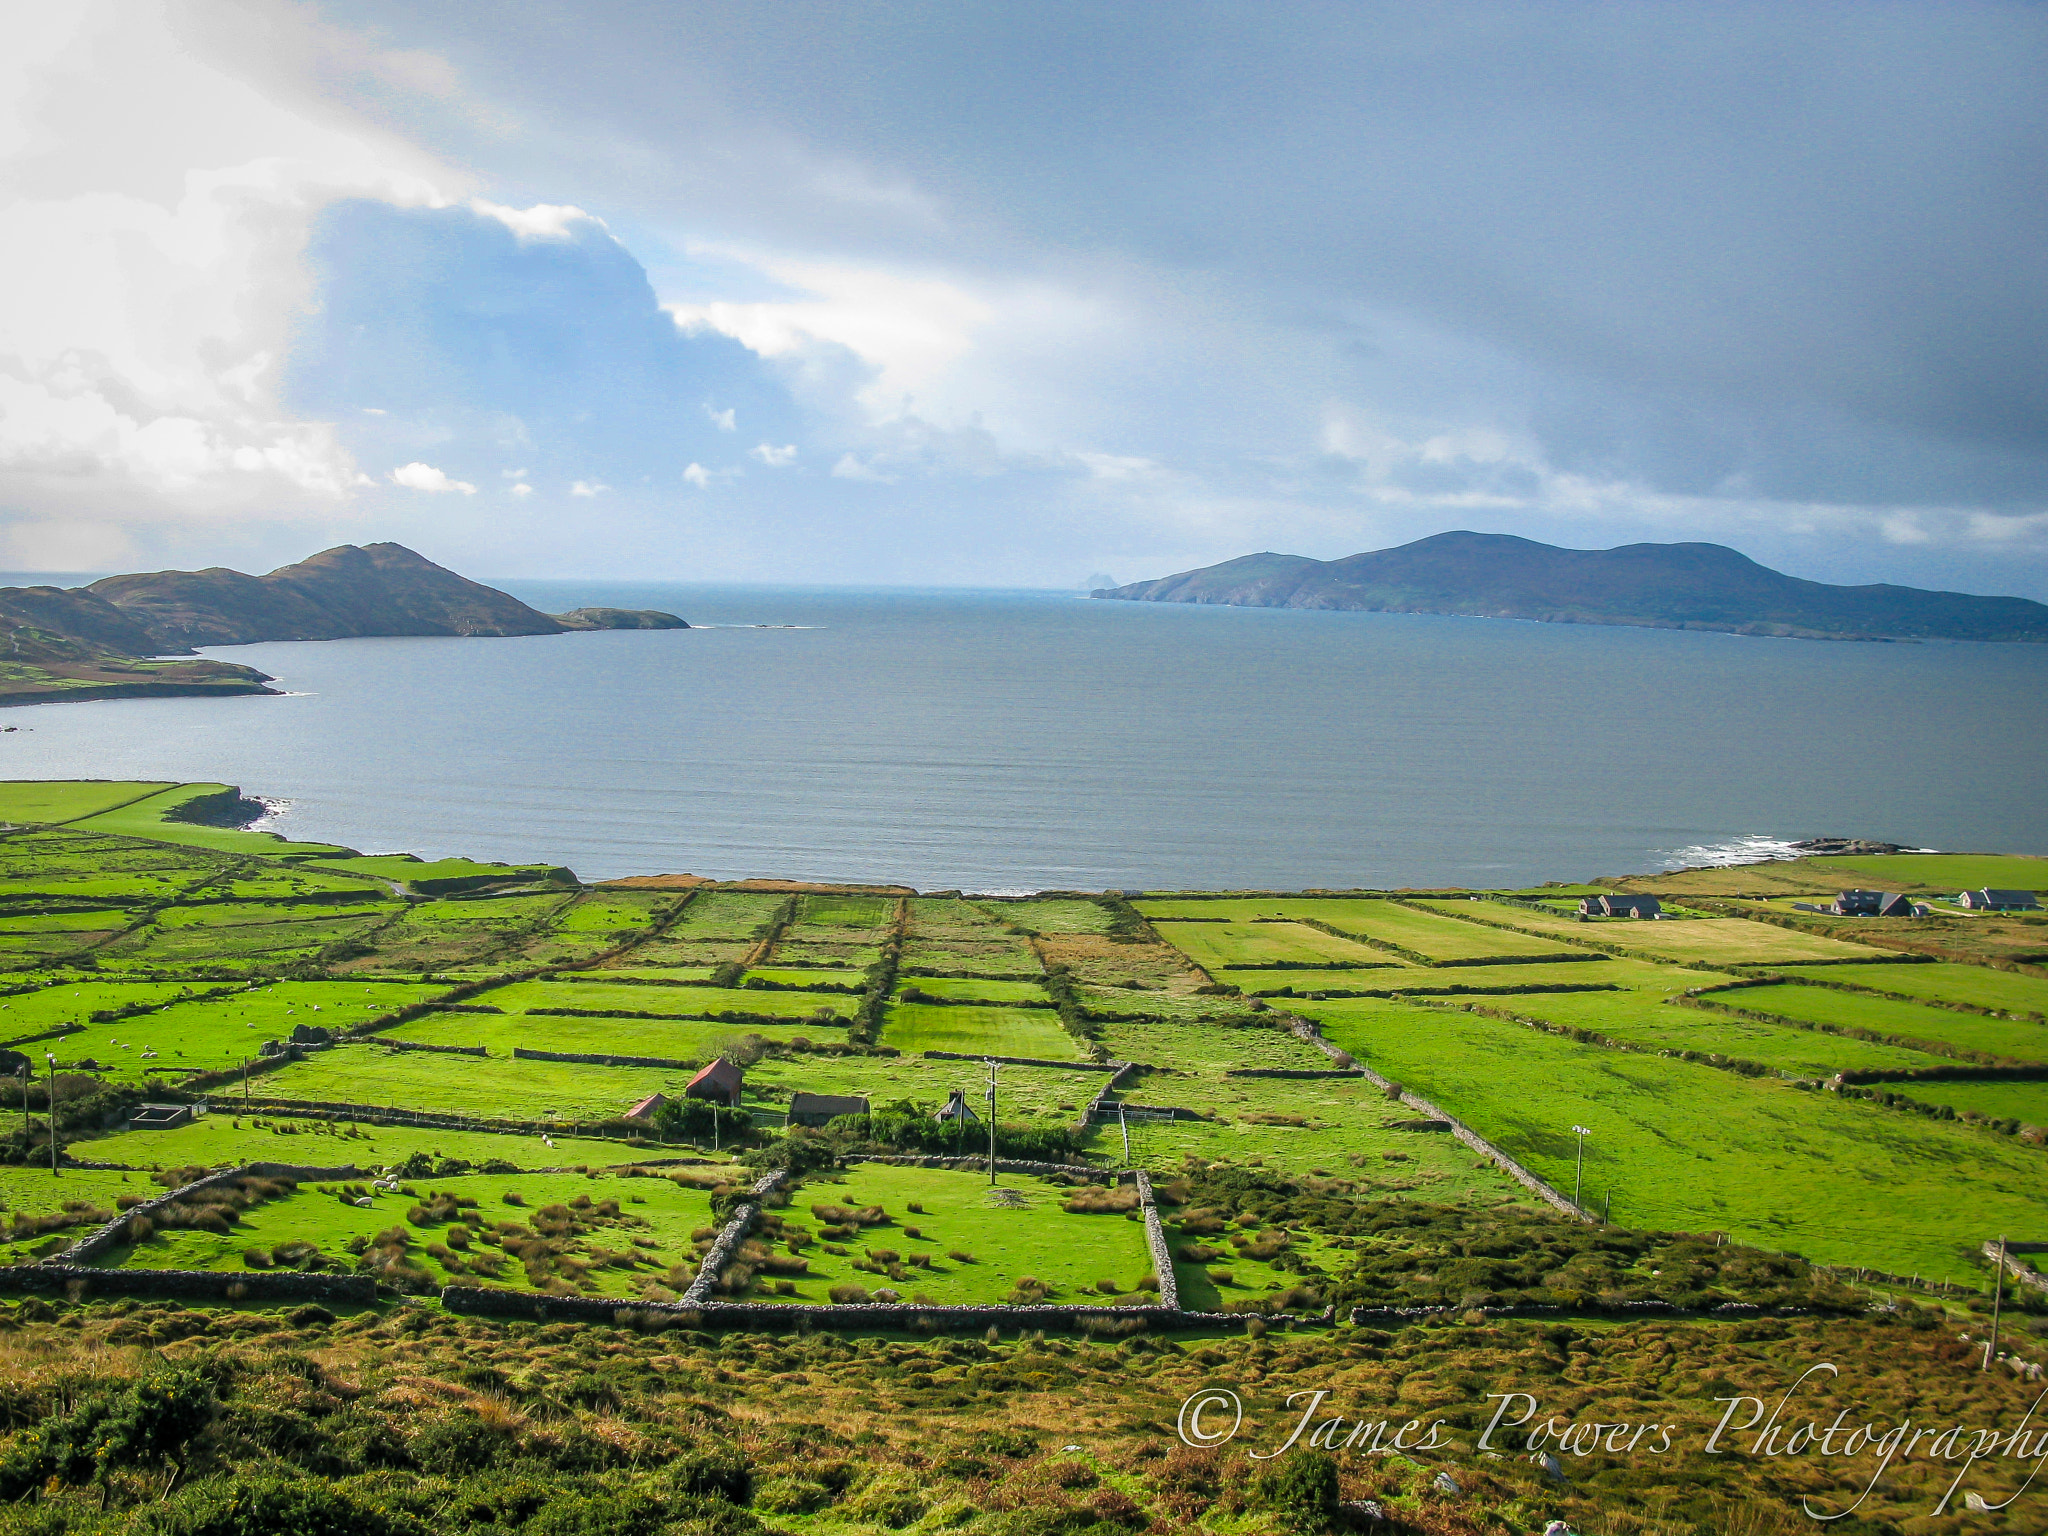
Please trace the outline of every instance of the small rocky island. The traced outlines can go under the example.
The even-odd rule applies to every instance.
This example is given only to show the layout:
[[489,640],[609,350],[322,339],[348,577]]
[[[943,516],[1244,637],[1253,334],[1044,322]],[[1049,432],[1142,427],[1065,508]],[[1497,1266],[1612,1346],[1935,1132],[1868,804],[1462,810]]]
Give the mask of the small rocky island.
[[663,611],[589,607],[558,615],[544,614],[501,591],[469,580],[396,543],[339,546],[259,577],[224,568],[112,576],[77,589],[48,586],[0,588],[0,705],[148,696],[271,694],[270,676],[248,666],[196,657],[194,647],[267,642],[401,636],[538,636],[605,629],[687,629],[685,620]]

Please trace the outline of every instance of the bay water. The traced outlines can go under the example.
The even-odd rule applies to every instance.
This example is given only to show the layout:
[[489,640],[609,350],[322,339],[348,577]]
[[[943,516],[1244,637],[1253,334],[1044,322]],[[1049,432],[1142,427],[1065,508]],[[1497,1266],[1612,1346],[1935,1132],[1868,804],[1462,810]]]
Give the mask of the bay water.
[[1850,835],[1950,849],[2048,853],[2048,646],[1831,643],[1466,618],[1122,603],[1037,591],[885,590],[504,581],[504,588],[550,612],[585,605],[666,608],[703,628],[514,639],[387,639],[214,648],[206,653],[275,673],[287,698],[129,700],[0,710],[0,776],[223,780],[280,803],[267,828],[362,849],[567,864],[587,879],[661,872],[899,882],[930,890],[1506,886],[1741,858],[1808,834]]

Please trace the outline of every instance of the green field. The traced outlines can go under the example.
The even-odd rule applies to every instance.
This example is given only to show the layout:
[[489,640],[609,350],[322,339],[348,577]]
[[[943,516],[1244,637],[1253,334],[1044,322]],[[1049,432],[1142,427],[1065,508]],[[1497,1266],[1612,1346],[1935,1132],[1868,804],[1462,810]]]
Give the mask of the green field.
[[[837,1178],[813,1176],[784,1215],[789,1230],[815,1238],[824,1223],[812,1207],[879,1208],[887,1219],[840,1241],[815,1241],[800,1248],[806,1271],[791,1277],[791,1294],[764,1294],[758,1283],[747,1300],[824,1303],[837,1285],[895,1289],[904,1300],[923,1298],[946,1305],[1001,1302],[1027,1277],[1044,1283],[1048,1303],[1105,1305],[1132,1294],[1151,1268],[1142,1222],[1119,1214],[1075,1214],[1061,1208],[1071,1190],[1030,1176],[1001,1175],[997,1187],[1022,1205],[995,1204],[984,1175],[865,1163]],[[871,1253],[895,1253],[901,1277],[852,1267]]]
[[2001,1019],[1863,994],[1795,984],[1742,989],[1710,996],[1707,1001],[1778,1016],[1843,1027],[1863,1029],[1911,1040],[1934,1042],[2021,1061],[2048,1061],[2048,1024]]
[[180,821],[171,816],[193,801],[232,791],[232,786],[217,784],[190,784],[167,787],[156,793],[94,814],[79,817],[69,824],[80,830],[153,839],[202,849],[275,858],[294,855],[322,858],[354,852],[336,845],[294,842],[273,834]]
[[1770,965],[1834,959],[1875,959],[1884,953],[1870,947],[1735,918],[1645,920],[1616,918],[1581,922],[1566,914],[1548,915],[1524,907],[1493,904],[1480,910],[1491,920],[1566,938],[1617,946],[1652,959],[1720,965]]
[[1322,1070],[1330,1068],[1329,1058],[1291,1034],[1266,1024],[1200,1025],[1163,1021],[1104,1024],[1101,1028],[1101,1043],[1112,1058],[1171,1068],[1181,1072],[1219,1074],[1227,1068]]
[[1461,1013],[1372,1000],[1307,1005],[1332,1041],[1459,1117],[1568,1195],[1572,1190],[1574,1123],[1592,1130],[1585,1146],[1587,1202],[1612,1200],[1612,1218],[1619,1223],[1684,1231],[1724,1231],[1741,1241],[1797,1251],[1822,1262],[1871,1264],[1897,1272],[1966,1279],[1976,1272],[1972,1254],[1986,1236],[2048,1227],[2039,1151],[1973,1127],[1904,1115],[1768,1079],[1752,1079],[1669,1058],[1615,1051]]
[[864,987],[865,973],[860,970],[835,968],[785,968],[765,967],[748,970],[742,978],[742,985],[756,979],[775,986],[812,989],[853,987],[857,991]]
[[1294,963],[1322,964],[1340,962],[1361,967],[1399,962],[1396,958],[1354,940],[1338,937],[1298,923],[1264,921],[1257,923],[1154,923],[1155,928],[1164,939],[1215,975],[1230,967]]
[[[247,1271],[249,1250],[267,1253],[281,1245],[312,1243],[336,1268],[355,1268],[349,1243],[395,1229],[407,1233],[410,1261],[426,1274],[430,1285],[490,1283],[521,1290],[534,1288],[524,1268],[481,1235],[500,1224],[525,1223],[538,1211],[580,1200],[594,1210],[600,1201],[617,1201],[618,1216],[601,1218],[572,1250],[580,1261],[554,1287],[571,1294],[637,1296],[667,1280],[672,1266],[694,1266],[693,1232],[714,1224],[708,1191],[664,1178],[566,1174],[472,1175],[415,1181],[399,1194],[370,1193],[371,1207],[363,1210],[313,1186],[247,1210],[227,1235],[198,1230],[160,1230],[138,1245],[111,1250],[107,1262],[153,1268]],[[477,1202],[452,1221],[410,1221],[407,1215],[439,1189]],[[460,1251],[447,1240],[457,1226],[463,1228]],[[506,1202],[507,1193],[520,1197],[518,1206]]]
[[519,1013],[535,1008],[625,1011],[680,1017],[714,1018],[729,1015],[762,1015],[797,1023],[810,1021],[822,1011],[849,1022],[860,999],[842,994],[826,994],[684,985],[657,985],[589,980],[523,981],[485,993],[473,1001]]
[[271,1039],[288,1039],[296,1025],[308,1024],[341,1030],[435,996],[444,988],[415,984],[292,981],[270,983],[224,995],[174,1003],[157,1011],[102,1025],[94,1025],[52,1047],[63,1064],[91,1056],[111,1079],[139,1082],[154,1072],[173,1079],[182,1074],[224,1070],[257,1056],[260,1044]]
[[[232,1102],[222,1096],[214,1113],[173,1131],[123,1131],[91,1143],[96,1158],[147,1168],[239,1166],[257,1160],[316,1167],[394,1167],[416,1153],[465,1160],[477,1165],[499,1158],[523,1168],[607,1166],[654,1154],[616,1141],[551,1132],[552,1147],[537,1136],[352,1124],[234,1113]],[[69,1170],[55,1184],[72,1178]]]
[[44,986],[35,991],[0,997],[0,1040],[12,1039],[71,1024],[85,1024],[93,1013],[138,1006],[153,1006],[181,998],[234,988],[236,983],[65,981]]
[[1049,1010],[894,1003],[887,1007],[882,1042],[905,1053],[939,1050],[976,1055],[1005,1055],[1055,1060],[1080,1059],[1079,1049]]
[[1332,919],[1333,925],[1351,931],[1350,923],[1358,921],[1358,931],[1383,942],[1396,943],[1436,961],[1448,963],[1498,956],[1545,957],[1574,952],[1570,946],[1459,919],[1462,914],[1476,911],[1485,916],[1485,904],[1463,901],[1433,904],[1423,911],[1389,902],[1374,903],[1357,919]]
[[174,787],[167,781],[0,781],[0,822],[64,823],[104,813],[152,796]]
[[[484,1046],[492,1058],[509,1057],[514,1048],[585,1054],[625,1055],[703,1062],[750,1035],[766,1029],[777,1039],[804,1038],[804,1028],[673,1019],[604,1018],[440,1013],[428,1015],[381,1034],[376,1038],[456,1046]],[[813,1027],[812,1033],[822,1040],[835,1037],[835,1029]]]
[[1806,1077],[1827,1077],[1849,1069],[1915,1070],[1953,1064],[1945,1057],[1838,1035],[1735,1018],[1705,1010],[1674,1006],[1642,993],[1590,993],[1505,997],[1491,1003],[1509,1013],[1565,1027],[1592,1030],[1624,1044],[1660,1051],[1693,1051],[1751,1061]]
[[[344,1046],[315,1054],[251,1081],[251,1092],[283,1100],[349,1103],[482,1118],[557,1121],[564,1125],[616,1118],[651,1093],[679,1093],[693,1073],[680,1069],[610,1067],[492,1057],[487,1059],[422,1052],[393,1052],[365,1044]],[[232,1089],[220,1093],[221,1108],[232,1108]]]
[[912,977],[899,982],[898,994],[906,988],[914,988],[931,996],[997,1005],[1027,1002],[1050,1003],[1049,996],[1040,982],[1018,980],[922,978]]
[[1990,887],[2048,892],[2048,858],[2022,856],[1971,854],[1895,854],[1886,855],[1827,857],[1810,861],[1817,870],[1840,871],[1860,877],[1855,883],[1864,887],[1906,891],[1943,891],[1952,893],[1965,889]]
[[2048,980],[1986,967],[1946,962],[1924,964],[1874,965],[1847,970],[1837,967],[1773,967],[1779,974],[1809,980],[1850,983],[1857,986],[1926,1000],[1960,1002],[1991,1009],[2048,1016]]
[[2028,1126],[2048,1127],[2048,1082],[1913,1082],[1875,1084],[1874,1088],[1896,1092],[1919,1102],[1946,1105],[1990,1119],[2012,1119]]
[[[747,1070],[747,1094],[758,1124],[780,1123],[789,1095],[795,1091],[866,1096],[876,1107],[906,1102],[927,1113],[938,1111],[955,1088],[963,1090],[979,1116],[985,1103],[986,1069],[981,1061],[929,1060],[917,1055],[861,1057],[793,1054],[765,1058]],[[1079,1111],[1101,1088],[1107,1072],[1005,1064],[999,1069],[999,1123],[1040,1121],[1071,1126]],[[967,1156],[985,1150],[985,1141],[977,1146],[973,1129],[961,1135],[959,1147]]]

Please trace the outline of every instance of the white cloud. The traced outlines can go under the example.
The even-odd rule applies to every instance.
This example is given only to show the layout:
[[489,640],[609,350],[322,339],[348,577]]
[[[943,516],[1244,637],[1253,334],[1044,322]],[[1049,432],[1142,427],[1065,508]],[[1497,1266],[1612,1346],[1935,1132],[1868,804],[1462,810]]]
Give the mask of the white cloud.
[[[186,25],[193,14],[164,0],[90,0],[11,14],[0,74],[0,146],[0,428],[0,502],[35,506],[43,517],[109,518],[124,524],[237,516],[331,516],[363,480],[331,424],[293,420],[279,398],[280,372],[293,318],[308,300],[310,276],[300,259],[309,218],[326,202],[345,195],[434,204],[453,177],[410,146],[327,108],[305,110],[221,67]],[[305,18],[279,9],[268,19],[288,33]]]
[[414,461],[391,471],[389,477],[393,483],[405,488],[434,493],[458,492],[465,495],[475,495],[477,489],[474,484],[451,479],[443,470],[418,461]]
[[1113,481],[1128,481],[1156,479],[1164,473],[1162,466],[1149,458],[1089,452],[1080,452],[1074,456],[1087,466],[1093,479]]
[[530,471],[525,466],[514,469],[504,469],[500,471],[501,477],[508,480],[524,480]]
[[835,478],[864,482],[894,484],[897,477],[883,472],[871,464],[863,462],[849,451],[834,465],[830,473]]
[[749,451],[750,455],[766,466],[772,468],[787,467],[795,462],[797,455],[797,448],[793,443],[778,448],[764,441]]
[[701,489],[708,488],[712,475],[700,464],[693,461],[683,472],[683,480]]
[[496,219],[514,233],[522,243],[541,241],[567,241],[575,238],[574,224],[585,223],[604,229],[604,221],[574,205],[537,204],[525,209],[495,203],[482,198],[471,198],[468,205],[475,212]]
[[534,494],[533,485],[523,482],[513,484],[509,489],[509,493],[516,498],[524,499]]
[[703,408],[706,415],[721,432],[732,432],[736,430],[735,408],[716,410],[707,403]]
[[571,490],[572,496],[583,498],[594,498],[611,489],[610,486],[601,482],[577,480],[572,483]]

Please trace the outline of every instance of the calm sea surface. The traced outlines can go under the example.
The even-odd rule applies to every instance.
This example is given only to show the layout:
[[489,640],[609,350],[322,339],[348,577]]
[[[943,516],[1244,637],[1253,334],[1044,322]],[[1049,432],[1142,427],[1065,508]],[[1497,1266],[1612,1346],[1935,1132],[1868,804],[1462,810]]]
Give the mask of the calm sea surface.
[[221,648],[209,653],[274,672],[293,697],[109,702],[0,711],[0,776],[219,779],[285,803],[273,830],[378,851],[565,862],[587,878],[662,871],[899,881],[930,889],[1498,885],[1651,869],[1753,840],[1835,833],[1957,849],[2048,852],[2048,646],[1842,644],[1421,616],[1246,610],[1092,601],[1043,592],[867,591],[527,582],[506,587],[550,611],[590,603],[667,608],[710,628],[501,640],[395,639]]

